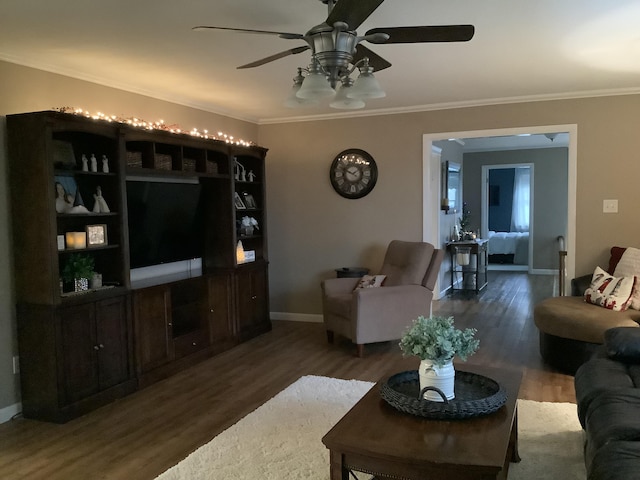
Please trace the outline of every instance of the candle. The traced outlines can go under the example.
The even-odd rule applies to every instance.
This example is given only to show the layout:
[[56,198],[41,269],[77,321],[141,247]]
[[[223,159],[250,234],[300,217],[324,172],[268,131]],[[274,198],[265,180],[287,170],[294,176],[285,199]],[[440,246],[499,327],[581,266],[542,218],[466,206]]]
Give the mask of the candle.
[[65,236],[67,249],[82,249],[86,248],[86,232],[66,232]]
[[469,265],[470,261],[470,257],[469,253],[457,253],[456,255],[457,259],[457,263],[460,265]]
[[237,262],[238,264],[246,262],[245,261],[245,255],[242,243],[241,241],[238,241],[236,252]]

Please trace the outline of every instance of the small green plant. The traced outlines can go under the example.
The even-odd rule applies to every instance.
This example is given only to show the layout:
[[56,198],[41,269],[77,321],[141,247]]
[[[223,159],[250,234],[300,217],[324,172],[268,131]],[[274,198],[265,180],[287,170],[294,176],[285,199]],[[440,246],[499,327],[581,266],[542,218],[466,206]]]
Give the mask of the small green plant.
[[462,208],[461,214],[461,218],[459,219],[459,223],[460,229],[462,234],[469,232],[470,225],[471,221],[471,214],[470,210],[468,210],[466,201],[464,202]]
[[416,355],[422,360],[431,360],[436,366],[441,367],[457,356],[463,361],[476,352],[479,346],[479,340],[473,337],[477,330],[472,328],[461,330],[454,327],[454,317],[429,317],[419,316],[407,330],[399,344],[404,355]]
[[89,278],[93,275],[95,266],[93,258],[86,254],[75,253],[68,256],[61,273],[63,280],[67,282],[71,282],[75,279],[84,278]]

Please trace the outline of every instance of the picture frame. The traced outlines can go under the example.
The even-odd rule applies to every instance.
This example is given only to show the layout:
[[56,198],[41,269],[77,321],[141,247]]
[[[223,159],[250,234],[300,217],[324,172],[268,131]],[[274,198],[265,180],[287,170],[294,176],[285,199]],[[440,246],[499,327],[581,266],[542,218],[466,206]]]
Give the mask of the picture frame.
[[234,194],[234,201],[236,209],[241,209],[243,210],[247,208],[240,196],[236,191]]
[[55,169],[56,168],[67,170],[71,170],[76,169],[77,165],[73,147],[73,145],[69,142],[58,140],[53,140],[52,145],[52,156]]
[[86,225],[87,248],[97,247],[104,246],[108,244],[107,233],[107,224],[96,224],[92,225]]
[[244,202],[246,206],[246,208],[251,209],[256,209],[258,208],[255,200],[253,196],[247,192],[243,192]]

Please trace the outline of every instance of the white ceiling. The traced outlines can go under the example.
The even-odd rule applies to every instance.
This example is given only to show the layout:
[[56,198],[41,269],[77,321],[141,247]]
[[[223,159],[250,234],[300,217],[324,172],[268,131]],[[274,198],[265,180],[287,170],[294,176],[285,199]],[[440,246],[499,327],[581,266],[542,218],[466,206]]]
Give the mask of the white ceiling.
[[[275,36],[246,34],[224,31],[191,31],[191,27],[202,24],[301,33],[326,19],[327,7],[318,0],[115,0],[96,2],[81,0],[4,0],[0,8],[0,59],[13,62],[260,123],[299,119],[321,115],[354,115],[327,107],[288,109],[281,104],[289,92],[296,69],[309,63],[309,52],[284,58],[254,69],[236,70],[237,66],[304,44],[301,40],[284,40]],[[410,111],[505,102],[527,99],[544,99],[640,92],[640,3],[636,0],[386,0],[357,31],[362,34],[373,27],[456,24],[475,24],[475,38],[465,43],[366,45],[394,65],[376,74],[388,97],[369,101],[367,107],[355,114]],[[107,112],[114,114],[132,114],[136,112]]]

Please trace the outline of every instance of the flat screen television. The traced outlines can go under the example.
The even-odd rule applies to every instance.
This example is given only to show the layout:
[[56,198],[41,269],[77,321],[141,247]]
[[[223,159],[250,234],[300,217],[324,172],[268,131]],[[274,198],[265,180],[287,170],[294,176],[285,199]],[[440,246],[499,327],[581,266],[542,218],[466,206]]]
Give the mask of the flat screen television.
[[164,264],[203,257],[201,185],[195,181],[188,181],[139,177],[134,177],[126,179],[130,264],[131,269]]

